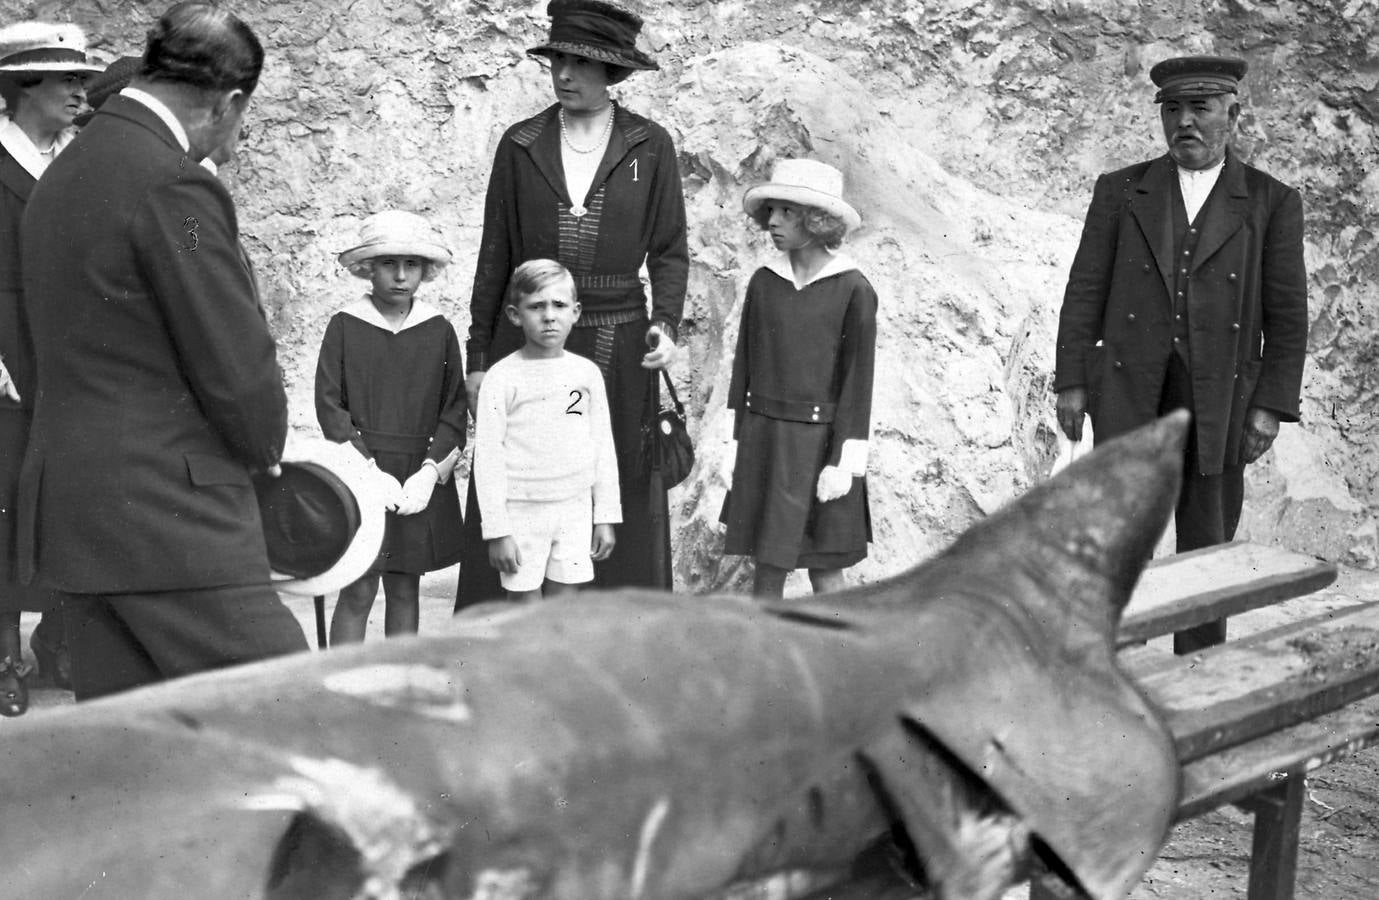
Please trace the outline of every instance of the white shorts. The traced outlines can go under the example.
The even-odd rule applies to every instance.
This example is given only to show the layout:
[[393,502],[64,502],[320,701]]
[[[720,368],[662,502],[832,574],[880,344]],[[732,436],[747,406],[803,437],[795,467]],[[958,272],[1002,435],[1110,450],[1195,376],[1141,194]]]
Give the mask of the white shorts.
[[593,580],[594,572],[591,556],[592,530],[592,503],[588,494],[561,501],[538,501],[508,500],[507,509],[521,561],[516,574],[500,574],[500,581],[506,590],[520,592],[539,589],[546,580],[562,584],[583,584]]

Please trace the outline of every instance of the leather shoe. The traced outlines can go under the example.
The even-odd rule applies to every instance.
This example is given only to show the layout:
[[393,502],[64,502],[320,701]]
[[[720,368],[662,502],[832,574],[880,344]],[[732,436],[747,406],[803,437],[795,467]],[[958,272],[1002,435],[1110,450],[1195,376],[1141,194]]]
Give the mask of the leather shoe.
[[17,663],[10,657],[5,657],[0,663],[0,715],[11,717],[20,716],[27,711],[29,704],[27,677],[34,670],[31,665],[21,661]]

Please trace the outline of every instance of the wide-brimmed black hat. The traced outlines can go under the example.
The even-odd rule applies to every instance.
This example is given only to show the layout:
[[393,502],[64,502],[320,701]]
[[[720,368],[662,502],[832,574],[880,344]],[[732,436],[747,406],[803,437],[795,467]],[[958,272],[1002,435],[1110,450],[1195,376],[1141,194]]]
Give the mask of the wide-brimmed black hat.
[[254,480],[274,588],[287,593],[314,596],[332,593],[356,581],[370,569],[380,552],[385,524],[385,510],[362,456],[348,446],[338,450],[334,445],[282,461],[280,475],[255,474]]
[[527,51],[531,55],[549,56],[557,52],[579,56],[631,70],[659,70],[658,62],[636,47],[636,40],[644,21],[639,15],[603,0],[552,0],[547,7],[547,13],[552,19],[550,33],[546,42]]
[[1150,69],[1150,78],[1159,89],[1154,98],[1154,103],[1161,103],[1167,100],[1212,96],[1229,93],[1238,94],[1239,83],[1248,69],[1248,62],[1242,58],[1215,56],[1185,56],[1163,60]]

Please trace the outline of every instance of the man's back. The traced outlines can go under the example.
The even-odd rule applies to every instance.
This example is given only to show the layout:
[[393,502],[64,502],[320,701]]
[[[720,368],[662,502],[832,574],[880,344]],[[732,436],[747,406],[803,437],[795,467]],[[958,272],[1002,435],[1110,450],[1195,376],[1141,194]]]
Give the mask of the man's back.
[[248,469],[276,463],[285,436],[286,404],[273,344],[239,251],[234,207],[222,185],[184,154],[167,126],[150,108],[128,97],[113,97],[35,189],[25,216],[23,261],[27,308],[32,325],[39,373],[34,426],[21,492],[21,512],[29,528],[40,577],[68,592],[112,592],[266,582],[268,571]]

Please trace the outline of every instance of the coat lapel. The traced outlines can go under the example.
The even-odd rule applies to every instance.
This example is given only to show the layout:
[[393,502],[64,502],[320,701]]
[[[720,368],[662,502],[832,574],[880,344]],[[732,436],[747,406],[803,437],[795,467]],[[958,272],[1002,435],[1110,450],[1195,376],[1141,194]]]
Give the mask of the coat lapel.
[[1164,156],[1152,162],[1136,188],[1136,195],[1131,202],[1132,212],[1153,255],[1168,297],[1172,297],[1174,252],[1172,204],[1174,200],[1176,171],[1170,157]]
[[555,104],[530,119],[514,133],[513,140],[526,150],[536,168],[548,182],[553,192],[568,206],[571,202],[566,184],[560,154],[560,134],[557,116],[559,105]]
[[26,203],[36,181],[15,159],[7,154],[0,154],[0,183],[22,201]]
[[644,125],[634,122],[626,111],[620,105],[615,107],[615,121],[607,148],[590,187],[590,197],[597,193],[600,187],[633,148],[647,139],[648,131]]
[[1243,227],[1248,194],[1245,183],[1243,164],[1228,151],[1225,165],[1218,182],[1209,196],[1201,214],[1201,232],[1191,266],[1194,271],[1219,250],[1232,235]]
[[[560,133],[557,117],[560,105],[556,104],[529,120],[514,134],[513,139],[527,151],[537,169],[548,182],[553,192],[567,205],[574,205],[574,199],[569,196],[561,158]],[[632,148],[646,140],[649,135],[645,126],[635,122],[620,105],[615,110],[615,120],[609,142],[590,188],[589,197],[594,195]],[[581,206],[589,199],[580,197]]]

